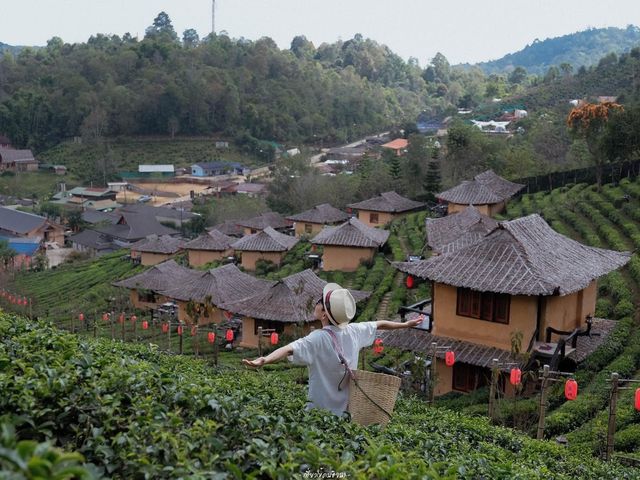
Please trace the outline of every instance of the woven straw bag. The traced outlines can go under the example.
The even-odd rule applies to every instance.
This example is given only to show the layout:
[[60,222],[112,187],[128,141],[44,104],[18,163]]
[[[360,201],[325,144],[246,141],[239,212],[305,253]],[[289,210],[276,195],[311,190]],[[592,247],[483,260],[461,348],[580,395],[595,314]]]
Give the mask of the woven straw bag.
[[355,378],[351,378],[349,388],[349,401],[348,408],[352,421],[361,425],[379,424],[385,427],[391,418],[401,383],[401,378],[396,376],[359,370],[352,370]]

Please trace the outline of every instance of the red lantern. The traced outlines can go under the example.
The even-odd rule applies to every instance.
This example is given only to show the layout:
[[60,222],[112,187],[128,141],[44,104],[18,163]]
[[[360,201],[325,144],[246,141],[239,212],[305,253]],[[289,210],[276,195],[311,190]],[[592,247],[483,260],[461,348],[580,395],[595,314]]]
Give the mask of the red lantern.
[[168,333],[169,331],[169,327],[168,323],[163,323],[161,329],[162,327],[162,333]]
[[452,351],[447,351],[445,354],[445,362],[446,366],[451,367],[454,365],[455,361],[455,353]]
[[635,401],[634,405],[636,410],[639,411],[640,411],[640,388],[637,388],[635,392]]
[[195,326],[192,326],[191,331],[191,336],[196,336],[197,334],[197,328],[199,327]]
[[578,384],[575,379],[570,379],[566,381],[565,386],[565,396],[567,400],[575,400],[577,396],[578,392]]
[[80,322],[83,322],[85,319],[83,312],[82,314],[81,312],[78,316]]
[[279,341],[279,337],[278,333],[274,332],[272,332],[270,337],[270,341],[271,345],[277,345]]
[[142,322],[142,328],[143,330],[147,330],[149,326],[148,321],[144,320]]
[[180,336],[182,336],[183,332],[183,328],[182,325],[179,325],[177,328],[177,334]]
[[383,344],[383,340],[379,338],[376,338],[374,342],[374,346],[373,351],[374,349],[374,354],[379,355],[383,352],[384,349]]
[[23,305],[26,306],[29,304],[29,299],[28,301],[27,297],[23,297]]
[[119,320],[118,318],[119,323],[124,323],[125,318],[125,314],[123,313],[122,312],[119,316]]
[[215,339],[215,333],[213,332],[209,332],[207,336],[207,341],[212,344],[214,343]]
[[226,332],[225,337],[227,342],[233,342],[234,338],[234,333],[232,329],[228,329]]
[[408,289],[412,289],[414,287],[415,281],[413,276],[409,275],[408,275],[406,279],[406,285]]
[[132,323],[132,324],[136,322],[137,321],[137,317],[136,315],[132,315],[131,319],[130,319]]
[[510,371],[510,383],[515,386],[520,384],[521,382],[521,370],[518,368],[512,368]]
[[15,298],[11,295],[9,298],[9,300],[11,303],[15,303]]
[[109,314],[107,313],[103,313],[102,317],[103,321],[109,321]]

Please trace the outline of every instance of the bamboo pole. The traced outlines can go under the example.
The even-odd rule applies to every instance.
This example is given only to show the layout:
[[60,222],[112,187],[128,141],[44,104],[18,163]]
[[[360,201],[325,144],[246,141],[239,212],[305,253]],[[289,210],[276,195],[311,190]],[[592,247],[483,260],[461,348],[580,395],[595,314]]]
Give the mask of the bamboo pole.
[[436,378],[437,369],[436,366],[437,360],[436,356],[437,350],[437,342],[432,342],[431,345],[432,352],[431,353],[430,378],[429,393],[429,401],[432,406],[435,400]]
[[614,451],[614,440],[616,424],[616,414],[618,390],[619,374],[614,371],[611,375],[611,385],[610,400],[608,424],[607,438],[607,442],[605,454],[605,460],[607,461],[611,459]]
[[547,403],[546,397],[547,393],[547,386],[549,379],[549,372],[550,370],[549,365],[544,365],[543,370],[541,388],[540,394],[539,411],[539,418],[536,438],[541,441],[544,437],[545,419]]
[[260,326],[258,328],[258,357],[261,357],[262,355],[262,342],[263,328],[264,327]]
[[498,368],[499,360],[494,358],[492,361],[491,374],[491,380],[489,398],[488,417],[493,421],[495,421],[495,412],[496,408],[495,401],[497,387],[498,373]]

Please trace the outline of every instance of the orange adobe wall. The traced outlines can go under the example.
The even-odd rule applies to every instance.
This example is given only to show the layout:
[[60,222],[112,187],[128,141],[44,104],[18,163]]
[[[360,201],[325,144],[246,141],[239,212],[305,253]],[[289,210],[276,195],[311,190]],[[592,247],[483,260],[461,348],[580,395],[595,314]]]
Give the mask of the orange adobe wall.
[[324,245],[322,258],[323,266],[323,271],[340,271],[349,272],[357,270],[360,265],[363,261],[371,261],[376,253],[377,249],[373,248],[366,248],[348,247]]
[[261,259],[273,262],[275,265],[279,265],[287,252],[264,252],[242,251],[241,254],[241,264],[244,269],[252,271],[256,269],[256,262]]
[[[368,226],[375,227],[380,227],[385,225],[389,223],[394,219],[402,215],[400,214],[395,214],[387,212],[380,212],[365,210],[358,210],[357,218],[363,223]],[[378,223],[372,223],[371,221],[371,214],[378,214]]]
[[223,259],[234,254],[232,249],[224,251],[194,250],[190,249],[189,248],[188,252],[189,265],[193,267],[198,267],[214,261],[218,261]]

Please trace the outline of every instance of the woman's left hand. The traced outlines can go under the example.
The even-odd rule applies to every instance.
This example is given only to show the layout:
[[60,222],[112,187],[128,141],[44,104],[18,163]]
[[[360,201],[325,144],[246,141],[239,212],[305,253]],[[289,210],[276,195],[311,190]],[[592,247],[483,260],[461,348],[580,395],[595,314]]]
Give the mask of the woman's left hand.
[[242,361],[244,365],[255,368],[263,366],[265,363],[265,357],[260,357],[254,360],[243,359]]

